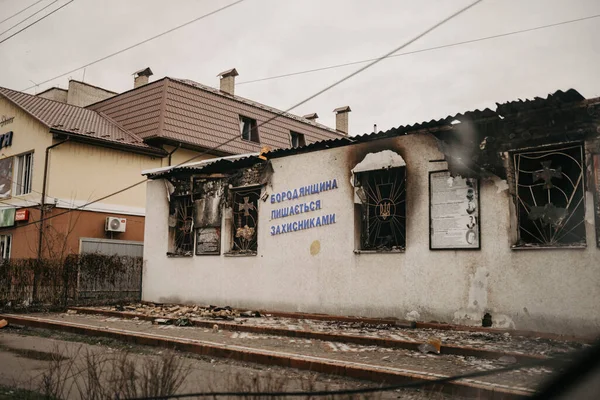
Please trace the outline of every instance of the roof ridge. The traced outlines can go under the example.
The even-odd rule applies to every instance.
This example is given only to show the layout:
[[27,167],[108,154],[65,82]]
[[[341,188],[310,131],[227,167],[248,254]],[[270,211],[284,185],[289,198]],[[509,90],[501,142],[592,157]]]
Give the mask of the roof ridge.
[[170,79],[179,83],[205,91],[222,97],[227,98],[241,102],[257,108],[262,109],[260,106],[270,109],[269,111],[311,126],[326,130],[343,138],[345,135],[325,125],[314,122],[303,117],[286,111],[280,110],[274,107],[237,95],[224,94],[218,89],[214,87],[200,83],[190,79],[184,79],[165,76],[165,78]]
[[92,110],[88,110],[97,114],[111,123],[120,130],[124,133],[130,136],[138,141],[142,143],[144,143],[143,138],[131,132],[126,129],[119,123],[104,113],[99,111]]

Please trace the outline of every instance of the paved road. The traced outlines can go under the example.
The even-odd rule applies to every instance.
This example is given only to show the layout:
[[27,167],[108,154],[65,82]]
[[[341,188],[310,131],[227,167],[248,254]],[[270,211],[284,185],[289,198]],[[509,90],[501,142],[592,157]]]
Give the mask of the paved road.
[[[85,371],[84,362],[90,359],[86,354],[94,354],[103,357],[118,358],[126,352],[139,369],[161,358],[159,349],[140,346],[131,347],[115,341],[34,329],[22,329],[24,330],[4,329],[0,332],[0,386],[6,387],[15,386],[27,389],[39,390],[44,381],[43,377],[51,372],[58,376],[71,376],[65,383],[64,398],[79,399],[79,388],[85,388],[86,381],[78,371]],[[373,384],[282,368],[273,368],[218,359],[210,359],[193,356],[182,358],[182,369],[185,373],[185,379],[179,392],[250,390],[336,390],[344,388],[366,387]],[[414,400],[437,399],[457,399],[437,393],[427,393],[416,391],[399,391],[367,396],[376,399],[393,399],[398,398]],[[0,398],[8,398],[5,394],[0,393]],[[108,363],[110,371],[113,364]]]

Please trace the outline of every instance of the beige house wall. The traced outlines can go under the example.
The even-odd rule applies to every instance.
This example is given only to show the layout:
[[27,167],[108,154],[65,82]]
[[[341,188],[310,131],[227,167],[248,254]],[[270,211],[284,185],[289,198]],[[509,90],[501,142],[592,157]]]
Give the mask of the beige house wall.
[[115,96],[116,93],[97,87],[80,82],[72,80],[69,83],[67,98],[67,104],[69,104],[81,107],[85,107],[89,105],[106,99]]
[[[183,148],[179,148],[172,154],[171,159],[171,165],[176,165],[189,162],[196,162],[216,157],[215,155],[207,154],[198,155],[200,154],[200,152]],[[171,153],[177,147],[168,145],[163,147],[167,152]],[[161,167],[169,166],[169,161],[168,156],[163,159]]]
[[[51,150],[49,165],[47,201],[52,202],[57,198],[59,207],[80,206],[90,201],[95,200],[143,180],[141,171],[150,168],[161,167],[161,158],[75,142],[67,142]],[[136,187],[86,207],[87,211],[112,212],[130,215],[144,215],[145,201],[145,184],[141,184]]]
[[[44,163],[44,156],[46,147],[52,144],[52,140],[51,136],[48,132],[48,128],[28,114],[20,109],[4,98],[0,98],[0,117],[4,116],[8,118],[14,117],[13,122],[0,126],[0,136],[12,130],[13,134],[12,145],[4,148],[0,149],[0,159],[4,159],[10,157],[33,151],[34,152],[32,182],[32,193],[20,196],[14,196],[15,190],[14,183],[11,192],[10,198],[4,198],[3,201],[21,207],[36,205],[40,203],[41,198]],[[14,181],[15,177],[15,162],[13,159],[13,176],[9,178]],[[10,207],[7,204],[0,203],[0,208]]]

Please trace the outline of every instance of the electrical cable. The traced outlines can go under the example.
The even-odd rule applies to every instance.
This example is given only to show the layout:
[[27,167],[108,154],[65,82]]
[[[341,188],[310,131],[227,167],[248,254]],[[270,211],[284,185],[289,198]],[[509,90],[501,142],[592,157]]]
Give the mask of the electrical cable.
[[47,8],[58,2],[60,0],[55,0],[53,1],[47,5],[29,16],[22,20],[17,23],[4,31],[0,33],[0,36],[6,33],[19,25],[37,14],[41,12]]
[[185,23],[175,27],[149,38],[120,50],[100,58],[74,69],[54,77],[46,80],[22,90],[23,92],[28,90],[75,72],[83,68],[86,68],[97,63],[105,60],[141,45],[149,42],[162,36],[177,30],[198,21],[241,3],[246,0],[238,0],[234,2],[196,18]]
[[39,0],[29,6],[6,18],[4,20],[0,21],[0,25],[1,24],[18,15],[22,13],[32,7],[45,0]]
[[402,384],[354,389],[347,389],[331,391],[324,390],[320,391],[303,392],[299,391],[293,392],[202,392],[150,397],[133,398],[129,400],[157,400],[180,399],[195,397],[215,397],[219,396],[242,397],[249,397],[260,396],[260,398],[267,397],[307,397],[347,395],[354,395],[396,390],[403,389],[413,389],[425,387],[437,384],[441,384],[463,379],[469,379],[488,376],[521,369],[544,366],[562,366],[566,360],[564,357],[558,358],[532,361],[500,368],[489,370],[470,372],[463,374],[450,376],[431,380],[419,380]]
[[[458,42],[416,50],[398,54],[392,55],[388,58],[398,57],[447,48],[467,44],[488,40],[515,35],[562,25],[583,21],[600,17],[600,14],[590,16],[541,26],[489,36]],[[300,75],[343,67],[353,65],[366,63],[377,59],[366,59],[364,60],[356,61],[311,69],[262,78],[238,82],[236,86],[276,79],[287,77]]]
[[[380,62],[386,58],[407,46],[461,14],[483,1],[484,0],[475,0],[474,2],[443,19],[421,33],[363,67],[340,79],[287,109],[277,114],[258,125],[256,129],[266,124],[296,108],[344,82]],[[37,221],[21,225],[17,228],[22,228],[28,225],[43,222],[50,219],[55,218],[73,211],[84,208],[90,205],[129,190],[146,182],[149,178],[144,179],[120,190],[66,211],[46,217]],[[237,135],[218,145],[196,155],[172,167],[173,168],[186,164],[208,153],[218,149],[239,138]]]
[[[50,16],[65,7],[73,2],[75,0],[71,0],[40,18],[16,32],[4,39],[0,41],[0,45],[6,41],[22,32],[46,18]],[[55,3],[50,3],[53,4]]]

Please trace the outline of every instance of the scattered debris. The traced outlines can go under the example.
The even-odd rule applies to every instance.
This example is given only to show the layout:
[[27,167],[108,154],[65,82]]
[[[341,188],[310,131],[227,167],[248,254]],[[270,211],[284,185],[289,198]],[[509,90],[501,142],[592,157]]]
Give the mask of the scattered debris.
[[161,318],[157,318],[152,322],[155,324],[159,324],[164,325],[169,324],[170,320],[169,319]]
[[432,345],[428,343],[426,343],[418,346],[418,349],[424,354],[430,353],[439,354],[439,353],[436,348]]
[[439,354],[441,350],[441,339],[435,337],[428,339],[428,344],[432,345],[436,350],[437,354]]
[[193,324],[191,320],[187,318],[180,318],[176,320],[174,324],[176,326],[184,327],[185,326],[193,326]]
[[517,362],[517,360],[515,357],[511,356],[501,356],[498,360],[501,362],[506,363],[513,364]]
[[67,309],[67,314],[71,314],[72,315],[77,314],[77,310],[69,309],[68,311]]
[[213,332],[216,333],[219,331],[219,328],[217,324],[216,324],[214,325],[213,326]]
[[0,320],[0,329],[5,327],[9,324],[8,323],[5,319],[1,319],[3,320]]

